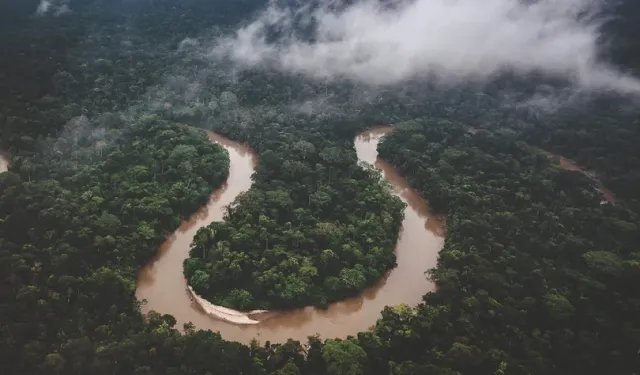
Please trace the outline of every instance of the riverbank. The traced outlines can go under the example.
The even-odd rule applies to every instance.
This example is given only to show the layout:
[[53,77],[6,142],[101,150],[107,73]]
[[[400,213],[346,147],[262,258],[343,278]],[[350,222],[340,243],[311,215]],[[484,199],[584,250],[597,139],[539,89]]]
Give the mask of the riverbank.
[[230,154],[230,169],[228,181],[213,194],[208,204],[180,227],[162,246],[153,260],[139,274],[137,294],[138,300],[148,300],[142,307],[143,312],[154,310],[160,313],[174,315],[179,328],[185,323],[192,322],[196,328],[222,332],[224,339],[248,343],[254,338],[275,343],[283,343],[290,339],[305,341],[307,336],[318,334],[324,338],[343,338],[368,329],[379,319],[384,306],[415,305],[421,302],[424,294],[434,289],[434,285],[424,276],[425,271],[436,266],[439,251],[444,243],[442,222],[431,215],[428,205],[390,165],[377,157],[377,146],[382,136],[390,131],[391,127],[377,127],[361,133],[353,142],[358,160],[374,167],[382,172],[383,178],[389,182],[393,193],[406,203],[402,228],[396,244],[397,267],[387,273],[373,286],[365,290],[358,296],[330,304],[324,309],[308,307],[286,311],[268,311],[260,310],[244,312],[217,306],[199,296],[188,287],[182,271],[182,264],[189,255],[190,245],[198,229],[217,220],[222,220],[227,206],[233,202],[238,195],[250,188],[252,174],[256,164],[256,156],[247,146],[232,141],[213,133],[209,133],[210,140],[224,147]]
[[255,310],[247,312],[242,312],[221,306],[215,305],[201,297],[195,292],[191,286],[186,286],[194,302],[200,306],[207,314],[213,317],[233,324],[246,325],[259,324],[261,320],[255,320],[250,317],[254,315],[270,313],[266,310]]

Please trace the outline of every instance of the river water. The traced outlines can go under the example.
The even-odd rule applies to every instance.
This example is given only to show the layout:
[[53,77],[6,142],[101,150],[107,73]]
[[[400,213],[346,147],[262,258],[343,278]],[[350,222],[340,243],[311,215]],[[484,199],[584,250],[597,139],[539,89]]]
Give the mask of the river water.
[[139,273],[136,294],[139,300],[146,299],[143,312],[154,310],[160,313],[174,315],[181,329],[183,323],[191,322],[199,329],[208,329],[221,332],[224,339],[248,343],[254,338],[261,342],[283,343],[289,338],[305,341],[307,336],[318,334],[323,338],[342,338],[369,329],[380,317],[380,312],[385,306],[402,304],[417,305],[424,294],[435,288],[426,278],[423,272],[436,266],[438,253],[443,245],[443,227],[437,219],[429,215],[428,205],[389,164],[377,158],[376,147],[381,137],[392,128],[379,127],[360,134],[354,143],[358,159],[373,165],[382,172],[385,179],[389,181],[395,194],[408,204],[396,248],[398,266],[392,270],[376,285],[364,291],[360,296],[331,304],[326,310],[310,307],[283,312],[272,312],[254,315],[261,320],[258,324],[244,325],[234,324],[211,316],[211,306],[197,302],[188,290],[183,274],[183,262],[188,256],[190,245],[197,230],[213,221],[222,220],[225,206],[231,203],[237,195],[249,189],[256,159],[251,150],[245,146],[209,132],[210,139],[224,147],[230,154],[230,174],[227,182],[213,194],[208,204],[187,221],[162,245],[157,254]]

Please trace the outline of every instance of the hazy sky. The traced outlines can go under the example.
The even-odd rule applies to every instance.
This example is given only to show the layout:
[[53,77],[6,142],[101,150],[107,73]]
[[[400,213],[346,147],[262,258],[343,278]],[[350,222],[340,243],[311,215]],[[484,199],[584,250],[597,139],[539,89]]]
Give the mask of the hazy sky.
[[[370,84],[392,84],[416,77],[432,76],[448,83],[473,80],[483,82],[506,70],[522,73],[538,72],[569,79],[583,88],[611,89],[624,93],[640,93],[640,83],[597,60],[600,21],[594,16],[602,2],[598,0],[548,0],[528,1],[529,5],[517,0],[396,0],[394,9],[380,7],[375,0],[362,0],[339,12],[328,9],[327,0],[321,8],[312,12],[308,9],[284,7],[272,3],[254,19],[228,37],[217,40],[212,51],[212,56],[227,56],[241,66],[271,65],[276,68],[317,78],[347,78]],[[291,25],[295,14],[315,18],[317,25],[314,30],[315,42],[309,43],[293,35]],[[265,32],[266,27],[276,27],[283,31],[283,37],[275,43],[266,43]]]

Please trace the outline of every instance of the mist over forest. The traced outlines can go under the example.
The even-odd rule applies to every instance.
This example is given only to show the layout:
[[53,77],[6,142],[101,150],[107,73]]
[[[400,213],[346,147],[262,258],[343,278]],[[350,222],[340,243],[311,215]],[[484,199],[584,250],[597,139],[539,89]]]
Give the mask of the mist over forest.
[[[640,370],[640,292],[634,287],[640,280],[640,149],[640,3],[629,0],[5,0],[0,5],[0,154],[9,171],[0,173],[0,363],[8,374],[127,374],[533,375],[634,375]],[[182,317],[148,310],[137,296],[140,272],[181,225],[231,184],[234,159],[229,144],[213,143],[212,132],[251,151],[257,161],[248,191],[239,193],[221,221],[206,223],[193,237],[179,273],[191,290],[214,305],[243,312],[255,310],[290,311],[314,307],[320,311],[346,299],[360,298],[398,267],[395,248],[403,233],[408,205],[374,166],[361,163],[353,141],[381,124],[392,126],[377,144],[378,157],[389,165],[444,224],[436,266],[424,266],[425,277],[433,286],[417,305],[386,306],[370,329],[338,338],[319,334],[300,341],[270,342],[268,330],[250,342],[182,322]]]

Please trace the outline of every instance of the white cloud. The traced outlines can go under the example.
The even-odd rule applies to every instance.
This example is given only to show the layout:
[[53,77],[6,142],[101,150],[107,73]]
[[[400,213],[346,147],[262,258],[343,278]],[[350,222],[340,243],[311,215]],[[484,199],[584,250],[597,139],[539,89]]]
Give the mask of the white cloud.
[[71,10],[68,4],[69,0],[41,0],[36,10],[36,16],[43,16],[50,13],[57,17],[58,16],[71,12]]
[[49,10],[51,6],[51,2],[47,0],[41,0],[41,1],[36,11],[37,16],[38,15],[42,15],[46,14]]
[[72,12],[71,11],[70,7],[66,4],[63,4],[59,6],[54,13],[54,16],[59,16],[65,14]]
[[[598,59],[601,18],[595,17],[602,2],[595,0],[394,0],[392,6],[382,6],[376,0],[361,0],[340,10],[335,10],[335,1],[322,0],[320,8],[313,11],[304,6],[293,8],[272,3],[250,23],[234,32],[231,36],[217,40],[211,55],[218,58],[224,56],[242,66],[268,65],[282,70],[322,79],[333,78],[348,78],[365,84],[380,85],[393,84],[418,77],[433,77],[445,83],[454,84],[464,81],[485,82],[505,71],[526,74],[539,72],[555,77],[568,79],[583,88],[613,90],[623,93],[640,93],[640,82],[611,68]],[[302,18],[303,22],[315,21],[312,42],[299,38],[291,26]],[[281,36],[275,41],[267,41],[267,30],[279,29]]]

